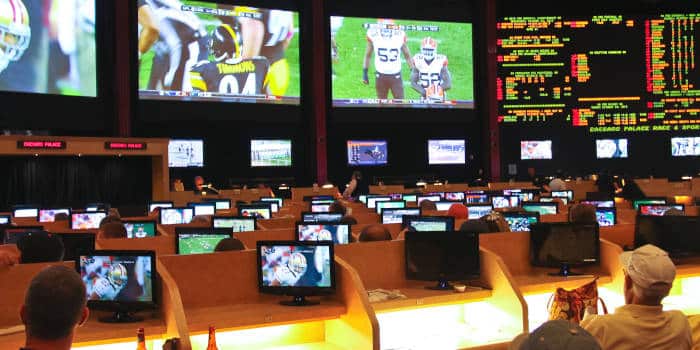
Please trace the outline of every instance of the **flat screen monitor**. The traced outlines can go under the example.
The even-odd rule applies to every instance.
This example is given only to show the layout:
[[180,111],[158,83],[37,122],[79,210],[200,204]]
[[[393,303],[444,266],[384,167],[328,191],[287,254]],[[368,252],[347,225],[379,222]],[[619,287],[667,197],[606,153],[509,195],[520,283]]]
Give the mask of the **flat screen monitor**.
[[406,206],[406,202],[402,200],[399,201],[393,200],[389,201],[377,201],[375,204],[376,213],[381,215],[382,210],[385,209],[396,209],[405,208]]
[[429,200],[433,202],[437,202],[442,200],[442,196],[438,195],[418,195],[417,198],[417,204],[420,205],[422,201],[427,200]]
[[159,221],[161,225],[169,225],[186,224],[190,223],[194,215],[194,209],[189,207],[175,207],[171,208],[160,208],[160,219]]
[[328,213],[330,209],[330,204],[312,204],[310,207],[310,211],[314,213]]
[[525,202],[522,204],[522,208],[527,211],[537,212],[541,215],[554,215],[558,214],[558,203],[534,202]]
[[127,233],[127,238],[138,238],[155,237],[157,232],[156,220],[122,220]]
[[204,144],[203,140],[170,139],[168,147],[168,167],[175,168],[200,167],[204,167]]
[[347,140],[347,161],[349,166],[367,166],[388,165],[388,148],[386,140]]
[[685,212],[685,207],[683,204],[663,205],[645,205],[639,205],[639,215],[652,216],[661,216],[665,215],[668,210],[674,209],[681,212],[683,215]]
[[106,203],[87,203],[84,209],[86,212],[107,211],[111,208],[110,204]]
[[344,224],[329,222],[324,222],[306,223],[300,222],[296,224],[297,229],[296,231],[297,235],[296,236],[298,241],[330,241],[336,244],[348,244],[350,240],[351,229],[349,224]]
[[328,222],[337,223],[342,219],[343,215],[342,213],[328,213],[324,212],[320,213],[310,212],[302,212],[301,214],[302,222],[305,223]]
[[202,199],[203,204],[204,203],[212,203],[215,205],[215,209],[216,211],[225,210],[230,210],[231,208],[231,200],[229,199]]
[[444,195],[444,199],[447,201],[465,201],[466,196],[464,192],[445,192]]
[[11,223],[11,215],[0,215],[0,226],[3,225],[10,225]]
[[331,198],[327,199],[315,199],[311,200],[311,204],[331,204],[335,202],[335,199],[330,199]]
[[469,220],[473,220],[478,219],[490,213],[495,208],[491,205],[489,205],[469,204],[468,206],[467,204],[468,212],[468,218]]
[[598,264],[600,260],[599,226],[595,224],[549,223],[538,223],[530,226],[530,261],[533,266],[561,268],[557,275],[567,276],[576,274],[569,270],[569,266],[576,266]]
[[187,203],[187,206],[193,208],[195,217],[196,216],[203,215],[215,215],[216,211],[216,207],[215,203],[209,202],[198,202],[194,203],[190,202],[191,203]]
[[436,281],[438,285],[430,289],[452,289],[448,281],[464,281],[480,279],[479,234],[460,231],[436,231],[434,232],[407,232],[405,238],[405,261],[406,279],[411,280]]
[[250,140],[250,167],[292,167],[292,140]]
[[3,233],[3,238],[4,244],[16,244],[21,237],[29,235],[36,232],[43,232],[43,226],[9,226],[4,228]]
[[638,210],[640,205],[664,205],[668,204],[666,198],[662,198],[658,197],[660,198],[648,198],[633,200],[633,206],[635,210]]
[[403,194],[402,199],[407,202],[417,202],[417,199],[418,195],[416,194]]
[[367,208],[371,209],[375,209],[376,207],[376,203],[379,201],[390,201],[392,200],[391,196],[386,195],[372,195],[367,197]]
[[335,199],[334,196],[330,195],[316,195],[314,196],[304,196],[303,199],[304,202],[321,201],[331,201],[328,203],[332,203]]
[[574,195],[573,190],[563,190],[561,191],[552,191],[551,193],[551,197],[558,198],[567,198],[569,202],[574,200]]
[[614,200],[587,200],[579,202],[582,204],[589,204],[594,206],[598,208],[614,208],[615,204]]
[[[254,201],[250,203],[252,204],[256,204],[269,205],[273,214],[279,212],[279,207],[278,202],[274,201]],[[317,203],[312,202],[312,205]]]
[[279,208],[282,208],[283,206],[284,201],[283,198],[275,197],[262,197],[261,196],[260,201],[267,202],[276,202]]
[[360,195],[358,198],[359,201],[364,204],[367,204],[367,195]]
[[256,246],[258,266],[258,285],[261,293],[288,295],[295,297],[293,301],[282,303],[286,305],[302,306],[316,303],[305,299],[305,297],[322,294],[332,294],[335,290],[335,269],[333,243],[321,241],[258,241]]
[[695,216],[637,216],[635,228],[635,247],[640,247],[646,244],[652,244],[668,252],[672,258],[680,258],[700,255],[700,226],[700,219]]
[[3,2],[3,35],[10,39],[4,40],[0,65],[0,91],[87,97],[92,98],[97,97],[97,73],[96,4],[95,0],[65,2],[61,1],[50,3],[37,0],[14,0]]
[[502,214],[504,218],[508,224],[511,232],[530,232],[530,226],[539,222],[539,213],[533,212],[527,212],[523,213],[515,212],[506,212]]
[[465,140],[428,140],[428,161],[429,165],[461,165],[466,164]]
[[62,240],[64,248],[64,254],[63,261],[79,261],[80,255],[87,254],[95,250],[95,245],[96,233],[52,233],[52,235],[58,237]]
[[410,231],[450,231],[454,230],[454,217],[446,216],[414,216],[404,215],[402,218],[403,221],[402,226],[406,228]]
[[399,200],[397,201],[403,200],[403,194],[399,193],[389,193],[391,194],[387,194],[393,199],[391,200]]
[[81,254],[76,261],[76,268],[80,275],[86,288],[86,294],[89,307],[95,309],[104,309],[116,312],[111,317],[99,319],[104,322],[135,322],[143,319],[132,315],[131,312],[140,310],[153,308],[157,305],[158,297],[156,282],[157,278],[155,251],[132,251],[98,250],[85,254]]
[[61,213],[65,214],[67,219],[68,218],[69,218],[71,214],[71,209],[69,208],[54,208],[50,209],[40,209],[38,218],[39,218],[38,222],[54,222],[55,220],[55,215]]
[[491,202],[494,208],[505,208],[518,207],[520,202],[520,198],[517,196],[492,196],[491,198]]
[[462,202],[458,201],[436,201],[435,204],[438,211],[448,211],[453,204],[463,204]]
[[558,197],[544,196],[540,196],[539,201],[543,203],[553,203],[556,201],[554,200],[559,200],[565,205],[567,205],[569,201],[568,198],[564,197]]
[[238,205],[238,212],[239,216],[248,217],[255,217],[258,219],[270,219],[272,216],[271,205],[267,204],[268,205],[256,204],[251,204],[249,205]]
[[38,217],[39,213],[39,208],[34,206],[13,206],[12,216],[16,218],[34,218]]
[[489,196],[486,194],[467,194],[465,197],[465,201],[467,204],[480,203],[489,203]]
[[156,202],[149,202],[148,207],[148,211],[149,213],[156,209],[157,208],[173,208],[175,204],[171,201],[158,201]]
[[213,253],[216,246],[220,241],[226,238],[232,238],[232,231],[227,228],[203,228],[177,227],[175,231],[176,235],[176,254],[182,255]]
[[596,154],[598,159],[628,158],[628,140],[623,138],[624,139],[602,139],[596,140]]
[[552,140],[542,140],[540,141],[521,141],[520,145],[521,149],[521,160],[552,160]]
[[[330,20],[331,24],[332,99],[334,107],[394,107],[468,109],[475,108],[472,23],[444,22],[429,20],[385,19],[332,16]],[[356,72],[360,67],[364,67],[362,79],[357,79]]]
[[696,156],[700,156],[700,137],[677,137],[675,138],[671,138],[671,153],[673,157]]
[[[150,100],[221,102],[296,105],[300,104],[300,73],[299,32],[301,28],[298,12],[279,9],[270,9],[231,4],[227,1],[210,2],[183,0],[175,3],[165,2],[166,6],[156,7],[155,15],[165,18],[158,23],[161,36],[170,32],[178,34],[179,41],[171,43],[165,38],[149,47],[139,58],[139,98]],[[171,57],[169,53],[181,46],[188,48],[184,56]],[[171,66],[170,62],[175,59],[181,60],[180,66]],[[146,29],[139,25],[139,37],[143,36]]]
[[519,192],[517,193],[513,193],[511,194],[519,198],[519,202],[532,201],[533,201],[535,197],[535,193],[531,192]]
[[617,221],[616,208],[600,207],[596,207],[596,215],[597,221],[600,227],[612,226],[616,225]]
[[76,230],[98,229],[101,222],[107,215],[107,213],[103,211],[98,211],[94,212],[74,213],[71,214],[71,229]]
[[421,212],[420,208],[405,208],[403,209],[383,209],[381,213],[382,220],[382,224],[399,224],[403,222],[403,216],[420,216]]
[[232,230],[232,232],[246,232],[255,231],[256,225],[256,217],[244,217],[240,216],[234,217],[214,216],[212,220],[212,224],[213,228],[217,229],[222,228],[227,228]]

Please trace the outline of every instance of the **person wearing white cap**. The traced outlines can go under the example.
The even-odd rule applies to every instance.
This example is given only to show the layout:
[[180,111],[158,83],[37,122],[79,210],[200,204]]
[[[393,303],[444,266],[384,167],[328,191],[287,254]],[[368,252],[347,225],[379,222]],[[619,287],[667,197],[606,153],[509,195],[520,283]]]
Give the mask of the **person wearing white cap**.
[[691,330],[686,316],[679,311],[664,311],[661,302],[669,293],[676,275],[676,268],[666,252],[653,245],[645,245],[630,252],[624,252],[620,257],[625,277],[624,286],[625,305],[617,309],[614,314],[598,316],[587,313],[580,325],[598,339],[603,349],[628,350],[650,349],[659,350],[688,350],[692,348]]

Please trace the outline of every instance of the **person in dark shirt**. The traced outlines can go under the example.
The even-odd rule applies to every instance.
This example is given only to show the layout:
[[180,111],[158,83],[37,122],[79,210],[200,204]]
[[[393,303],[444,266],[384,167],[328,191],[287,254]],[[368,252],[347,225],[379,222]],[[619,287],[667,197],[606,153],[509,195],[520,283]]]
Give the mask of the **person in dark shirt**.
[[529,167],[528,170],[528,174],[527,181],[528,181],[532,182],[533,186],[534,186],[544,190],[548,183],[547,179],[538,175],[537,176],[536,169],[533,167]]
[[53,236],[46,232],[38,232],[31,235],[21,237],[17,243],[17,246],[21,253],[20,263],[25,264],[32,263],[57,262],[62,261],[64,256],[65,251],[63,243],[59,237]]

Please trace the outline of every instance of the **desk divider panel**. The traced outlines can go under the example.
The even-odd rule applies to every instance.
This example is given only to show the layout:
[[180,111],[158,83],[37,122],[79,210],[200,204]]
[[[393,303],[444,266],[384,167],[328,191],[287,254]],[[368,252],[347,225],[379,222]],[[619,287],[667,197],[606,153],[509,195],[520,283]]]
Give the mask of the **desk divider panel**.
[[315,188],[311,187],[295,187],[291,189],[292,195],[292,200],[294,201],[303,202],[304,197],[311,196],[331,196],[336,197],[339,193],[338,187],[327,188],[323,188],[319,187]]
[[265,230],[260,230],[234,233],[234,237],[240,240],[245,245],[247,249],[255,249],[256,247],[257,241],[276,240],[281,240],[285,241],[290,240],[295,240],[296,232],[296,228],[285,228],[287,229]]
[[176,236],[155,236],[157,237],[133,238],[107,239],[98,239],[95,244],[96,249],[109,250],[151,250],[155,251],[157,256],[164,255],[171,255],[176,254],[175,240]]

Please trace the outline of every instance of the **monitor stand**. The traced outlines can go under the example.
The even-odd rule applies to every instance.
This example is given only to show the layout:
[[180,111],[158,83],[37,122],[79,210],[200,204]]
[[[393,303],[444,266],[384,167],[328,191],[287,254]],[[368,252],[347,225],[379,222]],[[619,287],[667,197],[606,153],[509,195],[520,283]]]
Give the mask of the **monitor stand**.
[[552,273],[548,273],[548,275],[553,276],[567,277],[574,276],[578,276],[585,275],[582,273],[574,272],[570,270],[570,268],[569,264],[564,263],[560,265],[560,270],[557,272]]
[[99,318],[99,321],[105,323],[131,323],[140,322],[144,320],[144,318],[139,316],[135,316],[133,313],[125,311],[116,311],[115,313],[109,316]]
[[291,300],[280,301],[280,304],[286,306],[296,306],[298,307],[319,305],[321,303],[318,301],[314,301],[308,300],[303,296],[293,296],[293,299]]
[[425,288],[429,290],[452,290],[453,286],[448,281],[444,279],[439,279],[441,280],[438,280],[436,285],[432,286],[426,286]]

